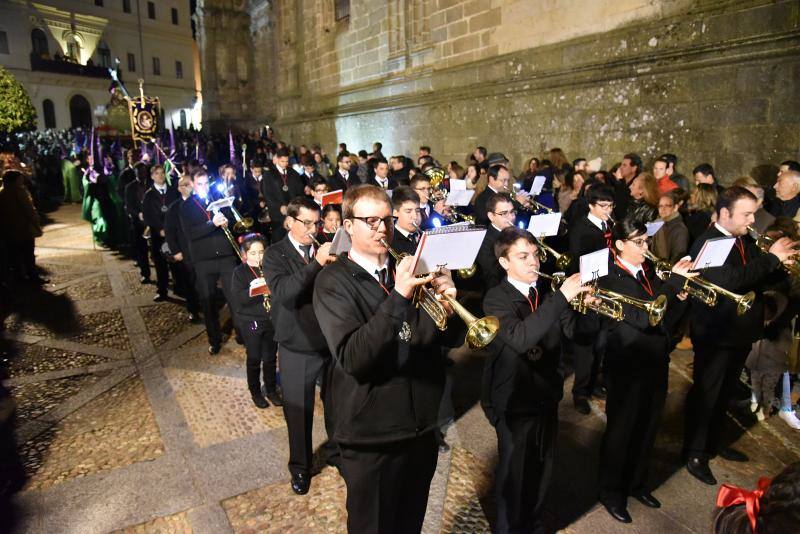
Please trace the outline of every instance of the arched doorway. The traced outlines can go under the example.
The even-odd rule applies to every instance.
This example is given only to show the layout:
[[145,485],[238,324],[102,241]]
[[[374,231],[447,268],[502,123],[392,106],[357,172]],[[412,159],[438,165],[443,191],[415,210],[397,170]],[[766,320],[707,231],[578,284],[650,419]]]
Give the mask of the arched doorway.
[[91,127],[92,121],[91,107],[88,101],[84,96],[77,94],[72,97],[69,103],[71,123],[71,127]]
[[32,51],[35,57],[40,58],[49,58],[49,48],[46,34],[42,29],[36,28],[31,31]]
[[49,99],[45,99],[43,102],[43,113],[45,128],[56,128],[56,122],[54,106],[53,102]]

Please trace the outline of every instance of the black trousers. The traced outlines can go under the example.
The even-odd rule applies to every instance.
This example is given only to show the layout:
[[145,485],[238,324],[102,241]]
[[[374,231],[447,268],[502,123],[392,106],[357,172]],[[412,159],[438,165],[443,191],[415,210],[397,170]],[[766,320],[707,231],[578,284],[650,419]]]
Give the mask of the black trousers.
[[743,368],[751,347],[717,347],[694,344],[694,352],[693,383],[688,393],[685,409],[685,425],[683,451],[685,456],[710,458],[717,454],[727,406]]
[[148,246],[147,241],[143,236],[144,229],[145,227],[142,222],[137,219],[129,218],[129,225],[131,229],[131,236],[132,250],[135,262],[139,268],[140,275],[145,278],[150,278],[151,272],[148,255]]
[[647,477],[650,458],[659,426],[667,394],[668,376],[668,360],[665,356],[662,362],[656,362],[652,367],[640,368],[606,368],[604,374],[607,390],[606,408],[607,422],[600,453],[599,481],[601,502],[615,506],[626,505],[628,496],[635,492],[647,491]]
[[209,344],[215,346],[221,345],[222,335],[219,320],[218,308],[215,301],[216,290],[218,281],[221,281],[222,289],[226,301],[230,301],[230,288],[232,272],[235,266],[235,261],[233,257],[225,257],[221,258],[194,262],[194,267],[196,278],[195,285],[202,307]]
[[156,271],[156,284],[158,294],[167,295],[169,284],[169,270],[167,262],[164,256],[161,252],[161,248],[165,238],[162,237],[154,230],[149,241],[150,255]]
[[424,520],[430,486],[437,463],[438,447],[432,431],[416,438],[386,445],[363,446],[341,445],[341,471],[347,487],[346,507],[348,514],[348,532],[352,534],[397,534],[419,533]]
[[309,474],[311,470],[313,449],[312,444],[313,413],[316,394],[316,379],[321,376],[321,398],[323,403],[325,424],[328,440],[323,446],[323,452],[328,463],[339,464],[338,449],[332,440],[334,431],[332,410],[328,397],[329,393],[328,384],[331,367],[331,355],[327,352],[300,352],[291,350],[279,344],[279,356],[284,416],[287,423],[290,450],[289,471],[293,474]]
[[539,516],[546,492],[551,479],[558,422],[557,405],[544,407],[541,414],[502,414],[495,428],[498,439],[498,450],[499,456],[496,470],[495,491],[497,506],[497,521],[494,532],[501,533],[523,533],[544,532]]
[[195,286],[195,274],[192,265],[184,259],[183,261],[169,263],[169,267],[174,281],[174,290],[175,294],[185,299],[186,303],[186,308],[189,313],[197,314],[200,309],[199,298]]
[[581,397],[589,398],[597,382],[597,379],[605,349],[605,343],[604,336],[599,331],[597,337],[593,339],[588,339],[572,340],[568,344],[573,356],[574,376],[574,380],[572,392],[574,398]]
[[273,340],[275,333],[273,326],[269,319],[255,321],[239,321],[237,327],[242,336],[246,351],[246,365],[248,388],[252,395],[261,395],[262,377],[264,386],[268,392],[275,392],[276,386],[277,343]]

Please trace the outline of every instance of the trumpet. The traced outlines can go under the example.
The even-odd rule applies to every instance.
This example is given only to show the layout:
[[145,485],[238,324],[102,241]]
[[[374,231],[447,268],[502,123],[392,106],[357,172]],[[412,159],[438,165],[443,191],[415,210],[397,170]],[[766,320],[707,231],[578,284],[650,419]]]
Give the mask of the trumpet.
[[[270,293],[268,286],[267,291],[264,297],[263,302],[263,306],[266,313],[270,313],[271,308]],[[264,273],[262,267],[259,266],[258,269],[259,274],[262,279],[265,279]]]
[[553,209],[537,201],[530,196],[526,199],[524,203],[518,199],[516,188],[519,184],[515,184],[511,187],[507,187],[506,190],[513,201],[517,202],[521,206],[523,210],[532,212],[537,211],[543,211],[546,213],[552,213]]
[[547,261],[547,255],[550,254],[555,260],[557,269],[562,271],[567,269],[567,268],[572,262],[572,256],[568,253],[560,253],[545,243],[543,234],[540,238],[536,238],[539,245],[539,255],[541,263]]
[[[730,291],[699,276],[687,279],[682,289],[695,298],[711,308],[716,305],[719,295],[729,298],[737,304],[737,315],[743,315],[751,308],[755,297],[755,292],[751,291],[741,295]],[[648,250],[644,256],[654,262],[657,276],[664,281],[672,275],[672,264],[657,257]]]
[[[477,350],[486,347],[496,336],[499,330],[499,320],[494,316],[488,316],[481,318],[477,318],[455,299],[449,295],[442,293],[441,297],[452,307],[455,312],[467,325],[466,341],[470,348]],[[447,313],[444,307],[437,298],[432,288],[425,285],[418,287],[413,299],[416,306],[421,307],[433,320],[439,330],[444,331],[447,327]],[[397,264],[408,254],[400,254],[391,247],[385,239],[381,239],[381,244],[385,246]]]
[[[769,249],[775,242],[777,240],[765,234],[760,234],[751,226],[747,226],[747,229],[750,234],[755,240],[758,247],[765,253],[769,252]],[[781,267],[791,276],[800,277],[800,264],[797,263],[798,258],[796,254],[792,257],[796,262],[790,265],[781,262]]]
[[247,233],[254,224],[252,217],[242,217],[236,208],[231,203],[230,209],[233,214],[235,219],[235,223],[233,229],[235,233],[240,234]]
[[[628,296],[620,293],[595,286],[589,295],[599,299],[601,303],[586,303],[581,293],[570,301],[571,307],[583,315],[589,310],[621,322],[624,318],[623,304],[628,304],[639,308],[647,312],[649,325],[655,326],[661,322],[666,311],[667,300],[665,295],[660,295],[651,301]],[[539,276],[550,280],[552,291],[557,290],[567,277],[564,272],[556,272],[551,275],[537,271]]]

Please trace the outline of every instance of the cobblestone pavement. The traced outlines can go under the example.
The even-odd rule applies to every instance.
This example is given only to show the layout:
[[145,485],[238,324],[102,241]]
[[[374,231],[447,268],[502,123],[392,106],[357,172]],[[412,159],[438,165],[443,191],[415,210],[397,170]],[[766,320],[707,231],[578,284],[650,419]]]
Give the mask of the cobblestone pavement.
[[[18,532],[166,532],[345,532],[345,484],[333,468],[322,467],[307,496],[295,496],[289,488],[287,436],[280,409],[255,410],[250,400],[244,377],[244,350],[229,341],[219,356],[208,356],[203,327],[190,324],[179,300],[153,304],[154,285],[140,285],[133,264],[112,252],[93,248],[89,226],[80,219],[77,206],[65,206],[56,213],[37,244],[37,258],[51,280],[45,291],[24,296],[6,321],[3,385],[10,390],[17,407],[16,444],[28,480],[15,498]],[[590,416],[578,416],[567,399],[562,403],[554,480],[544,509],[548,526],[571,533],[638,532],[707,532],[716,488],[699,484],[680,467],[681,411],[691,376],[691,353],[676,352],[673,356],[669,398],[653,461],[654,494],[664,503],[660,510],[651,510],[631,501],[632,526],[621,526],[608,517],[596,501],[597,454],[604,425],[603,403],[595,402]],[[496,458],[496,437],[477,404],[482,357],[463,351],[455,351],[452,371],[457,419],[447,432],[450,451],[441,453],[431,490],[424,532],[488,532],[493,519],[492,472]],[[774,418],[760,425],[736,419],[739,436],[735,445],[752,456],[750,463],[736,464],[715,458],[711,464],[720,481],[753,487],[759,475],[771,475],[800,458],[798,435]],[[324,441],[321,406],[315,410],[315,446]]]

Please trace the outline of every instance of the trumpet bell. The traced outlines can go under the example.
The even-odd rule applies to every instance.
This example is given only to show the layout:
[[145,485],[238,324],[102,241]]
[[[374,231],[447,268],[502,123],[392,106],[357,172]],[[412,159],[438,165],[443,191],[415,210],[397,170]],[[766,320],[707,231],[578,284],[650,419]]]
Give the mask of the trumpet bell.
[[746,313],[752,306],[753,302],[755,298],[755,292],[751,291],[734,300],[737,304],[737,315],[742,315]]
[[477,266],[478,265],[474,264],[467,268],[462,268],[457,271],[458,275],[463,279],[468,279],[472,277],[476,274],[477,270]]
[[649,323],[651,326],[655,326],[661,322],[666,311],[667,305],[667,300],[666,296],[662,294],[657,297],[652,303],[648,305],[648,309]]
[[474,350],[478,350],[484,348],[489,345],[496,336],[500,326],[498,318],[494,316],[487,316],[476,320],[468,325],[466,340],[469,347]]
[[252,217],[245,217],[240,220],[236,221],[233,227],[234,233],[240,234],[247,233],[254,224]]
[[566,271],[569,266],[572,262],[572,256],[567,253],[561,253],[561,255],[557,258],[556,262],[556,266],[559,271]]

